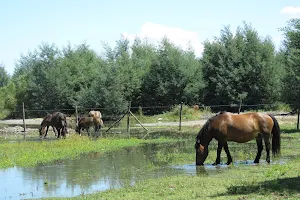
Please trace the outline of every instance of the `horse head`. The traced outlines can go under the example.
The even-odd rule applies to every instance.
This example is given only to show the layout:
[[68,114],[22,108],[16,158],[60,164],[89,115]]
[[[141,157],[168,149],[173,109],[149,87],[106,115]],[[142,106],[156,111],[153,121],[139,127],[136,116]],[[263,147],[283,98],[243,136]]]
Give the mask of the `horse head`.
[[[44,133],[44,127],[41,126],[39,129],[39,134],[41,138]],[[43,130],[43,131],[42,132],[42,130]]]
[[79,125],[76,125],[75,131],[78,133],[80,133],[80,130]]
[[201,144],[201,141],[200,140],[196,140],[195,146],[196,154],[196,165],[203,165],[203,164],[206,159],[208,155],[208,145],[206,144]]
[[208,146],[211,139],[210,138],[208,134],[209,128],[209,126],[210,120],[208,120],[201,129],[198,134],[196,138],[195,146],[196,154],[196,165],[203,165],[203,164],[206,159],[208,155]]

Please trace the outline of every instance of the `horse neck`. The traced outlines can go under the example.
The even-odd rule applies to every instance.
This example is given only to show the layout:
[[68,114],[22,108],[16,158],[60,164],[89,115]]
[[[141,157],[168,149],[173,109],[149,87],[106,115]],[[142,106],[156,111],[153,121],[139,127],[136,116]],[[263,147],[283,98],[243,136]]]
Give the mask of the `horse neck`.
[[210,121],[208,120],[204,125],[201,130],[199,134],[201,134],[200,137],[201,139],[200,140],[202,144],[202,145],[206,145],[208,146],[211,141],[213,137],[211,133],[210,126]]

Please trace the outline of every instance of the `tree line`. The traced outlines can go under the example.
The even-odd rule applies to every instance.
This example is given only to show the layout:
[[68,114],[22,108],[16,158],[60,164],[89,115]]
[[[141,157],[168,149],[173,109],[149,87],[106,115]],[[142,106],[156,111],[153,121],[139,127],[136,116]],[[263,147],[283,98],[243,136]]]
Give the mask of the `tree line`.
[[268,37],[261,37],[251,25],[245,23],[232,33],[228,25],[220,31],[220,35],[212,41],[204,41],[204,50],[201,58],[197,58],[191,45],[185,50],[175,45],[166,38],[163,38],[157,47],[145,39],[136,38],[131,46],[126,38],[121,37],[113,48],[103,42],[104,53],[98,54],[85,43],[75,46],[69,44],[59,49],[55,44],[41,44],[33,51],[21,56],[16,65],[14,73],[10,76],[5,70],[4,65],[0,65],[0,118],[5,118],[15,111],[21,111],[23,101],[28,110],[47,110],[74,109],[76,105],[88,108],[106,108],[106,114],[114,114],[123,112],[127,107],[127,102],[131,101],[133,106],[173,106],[182,102],[187,105],[200,104],[208,105],[233,104],[241,102],[245,104],[267,104],[279,102],[289,104],[293,110],[299,108],[300,96],[300,19],[293,19],[288,21],[286,26],[280,29],[284,36],[280,49],[276,51],[272,38]]

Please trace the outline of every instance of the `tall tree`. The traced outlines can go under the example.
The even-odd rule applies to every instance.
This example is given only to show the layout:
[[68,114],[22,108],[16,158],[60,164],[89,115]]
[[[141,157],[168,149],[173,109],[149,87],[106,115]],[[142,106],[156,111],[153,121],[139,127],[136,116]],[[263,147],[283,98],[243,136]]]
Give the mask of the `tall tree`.
[[0,87],[2,87],[8,84],[9,80],[10,80],[10,76],[9,75],[5,69],[5,68],[4,64],[1,64],[0,62]]
[[111,113],[115,113],[123,111],[124,107],[124,100],[120,80],[117,76],[114,66],[110,64],[116,62],[113,60],[106,61],[101,58],[85,44],[82,44],[74,49],[69,46],[63,49],[64,55],[59,65],[57,76],[60,77],[56,85],[61,87],[57,89],[60,91],[59,97],[66,100],[64,107],[70,106],[74,108],[76,105],[85,108],[106,108],[103,111],[106,116]]
[[283,83],[284,86],[283,95],[284,100],[291,105],[293,109],[300,109],[300,19],[292,19],[287,22],[287,26],[281,29],[284,35],[284,39],[282,48],[280,53],[283,58],[281,62],[285,68],[285,75]]
[[0,119],[2,119],[10,115],[11,113],[11,112],[15,111],[16,105],[16,88],[13,82],[10,81],[8,84],[2,87],[0,87]]
[[135,86],[136,86],[132,92],[133,107],[134,106],[142,105],[142,102],[140,102],[141,98],[141,87],[144,76],[149,72],[150,68],[150,67],[157,58],[157,54],[154,45],[148,42],[147,39],[141,40],[140,38],[136,38],[133,43],[131,47],[132,54],[131,55],[132,64],[136,79],[136,83]]
[[55,89],[55,85],[53,81],[51,81],[56,79],[52,72],[56,70],[57,64],[57,58],[61,55],[58,49],[55,45],[43,44],[38,47],[36,54],[36,57],[31,61],[33,64],[31,73],[29,77],[28,88],[28,98],[29,96],[28,102],[32,109],[47,109],[45,110],[57,109],[60,101],[57,97],[59,92]]
[[[143,80],[141,91],[142,92],[141,99],[144,104],[142,105],[155,105],[172,106],[178,104],[182,101],[186,102],[190,100],[189,97],[197,97],[193,100],[196,100],[200,95],[193,96],[193,92],[201,92],[201,88],[202,86],[201,81],[202,77],[200,72],[201,70],[201,66],[199,62],[195,58],[193,52],[185,53],[181,48],[177,47],[173,44],[165,37],[161,42],[160,46],[158,50],[158,56],[157,60],[153,62],[148,73],[145,76]],[[200,84],[196,82],[199,80]]]
[[203,73],[206,84],[204,99],[205,104],[211,105],[220,104],[226,104],[226,105],[242,101],[247,104],[268,103],[274,102],[275,100],[279,99],[278,91],[280,91],[277,79],[278,66],[276,65],[275,58],[275,49],[273,43],[268,37],[264,39],[258,36],[258,33],[249,25],[245,23],[243,28],[239,27],[234,35],[230,30],[230,27],[228,26],[221,30],[221,35],[212,42],[206,41],[204,45],[204,51],[202,60],[203,66]]

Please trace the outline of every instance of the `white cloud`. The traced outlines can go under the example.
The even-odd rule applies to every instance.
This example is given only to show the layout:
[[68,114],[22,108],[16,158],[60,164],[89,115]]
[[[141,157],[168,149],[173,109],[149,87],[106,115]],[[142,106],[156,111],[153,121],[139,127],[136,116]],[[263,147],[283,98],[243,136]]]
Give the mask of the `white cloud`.
[[138,34],[132,34],[125,32],[124,31],[123,36],[131,41],[133,41],[135,37],[143,38],[147,38],[150,42],[156,43],[160,41],[164,37],[166,37],[172,42],[176,45],[180,46],[184,49],[188,48],[188,44],[189,42],[195,51],[196,56],[200,56],[202,54],[203,50],[203,46],[200,40],[198,33],[194,31],[190,31],[179,28],[170,27],[162,25],[149,22],[143,24]]
[[300,17],[300,7],[286,6],[288,7],[284,7],[280,12],[282,14],[290,16],[288,17],[296,18]]

